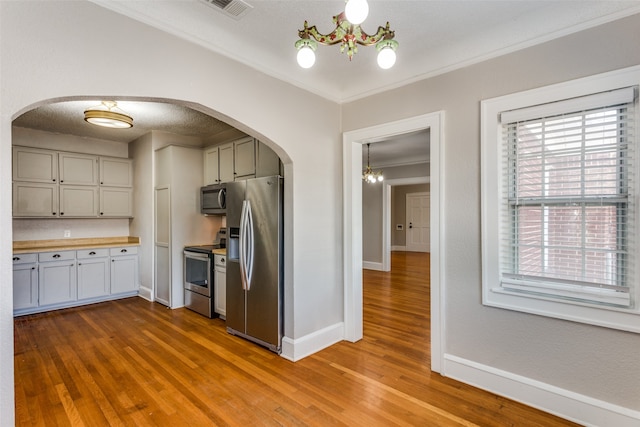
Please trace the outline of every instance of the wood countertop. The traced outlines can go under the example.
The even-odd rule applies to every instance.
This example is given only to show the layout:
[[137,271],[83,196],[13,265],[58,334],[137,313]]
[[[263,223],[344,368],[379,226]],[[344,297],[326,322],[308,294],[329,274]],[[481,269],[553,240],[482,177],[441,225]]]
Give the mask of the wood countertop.
[[45,240],[13,241],[13,253],[16,254],[54,251],[71,250],[98,248],[106,248],[126,246],[140,246],[140,238],[131,236],[123,236],[121,237],[89,238],[69,239]]
[[221,248],[219,249],[213,249],[212,252],[215,255],[225,255],[226,257],[226,248]]

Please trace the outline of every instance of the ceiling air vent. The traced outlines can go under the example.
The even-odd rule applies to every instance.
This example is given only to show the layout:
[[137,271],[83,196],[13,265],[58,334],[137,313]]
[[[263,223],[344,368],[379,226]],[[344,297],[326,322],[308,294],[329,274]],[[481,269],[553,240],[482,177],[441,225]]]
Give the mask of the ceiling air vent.
[[201,0],[205,3],[223,12],[227,15],[237,20],[241,19],[244,15],[248,13],[253,7],[245,2],[241,0]]

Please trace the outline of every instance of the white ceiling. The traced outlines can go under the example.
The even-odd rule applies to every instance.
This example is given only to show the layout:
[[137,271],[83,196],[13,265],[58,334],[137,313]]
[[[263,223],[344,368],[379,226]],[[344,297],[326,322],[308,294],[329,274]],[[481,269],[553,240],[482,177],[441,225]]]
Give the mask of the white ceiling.
[[[361,27],[371,34],[388,20],[399,44],[397,64],[389,70],[380,70],[376,64],[374,47],[361,47],[351,62],[339,50],[338,46],[318,46],[315,67],[305,70],[297,65],[294,44],[305,19],[322,33],[332,32],[332,17],[345,9],[343,0],[303,1],[246,0],[251,7],[240,19],[233,18],[205,0],[173,0],[161,1],[139,0],[92,0],[96,4],[195,43],[336,102],[346,102],[475,63],[609,21],[640,12],[640,1],[590,0],[560,1],[526,0],[465,0],[426,1],[370,0],[370,15]],[[13,122],[17,126],[102,139],[129,142],[152,130],[157,130],[201,138],[204,145],[235,130],[224,123],[186,107],[150,102],[118,101],[121,108],[134,117],[134,128],[126,130],[108,130],[92,126],[83,121],[82,114],[86,108],[99,104],[99,100],[76,100],[48,105],[26,113]],[[372,144],[371,164],[388,165],[402,164],[419,159],[428,160],[428,132],[394,139],[394,143]]]

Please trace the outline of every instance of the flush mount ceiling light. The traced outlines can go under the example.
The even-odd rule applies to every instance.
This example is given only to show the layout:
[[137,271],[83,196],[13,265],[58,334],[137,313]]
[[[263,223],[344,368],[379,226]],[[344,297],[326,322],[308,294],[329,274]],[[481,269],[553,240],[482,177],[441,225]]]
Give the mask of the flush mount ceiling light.
[[375,45],[378,52],[378,65],[384,69],[390,68],[395,64],[396,58],[395,52],[398,46],[398,42],[394,40],[395,33],[390,29],[388,21],[385,27],[379,26],[377,32],[372,35],[365,33],[360,26],[368,15],[369,7],[366,0],[346,0],[345,11],[333,17],[333,21],[336,27],[330,34],[320,34],[314,26],[309,27],[308,22],[304,21],[304,28],[298,31],[299,40],[294,44],[298,51],[297,60],[299,65],[304,68],[310,68],[315,62],[315,52],[318,43],[325,45],[334,45],[340,43],[340,50],[342,54],[346,51],[349,61],[358,50],[357,45],[368,46]]
[[383,181],[382,171],[373,172],[370,166],[369,161],[369,157],[370,143],[367,143],[367,165],[363,173],[362,179],[368,183],[374,183]]
[[122,129],[127,128],[131,128],[133,125],[133,118],[118,107],[116,101],[102,101],[101,105],[88,109],[84,111],[84,120],[92,124],[105,127]]

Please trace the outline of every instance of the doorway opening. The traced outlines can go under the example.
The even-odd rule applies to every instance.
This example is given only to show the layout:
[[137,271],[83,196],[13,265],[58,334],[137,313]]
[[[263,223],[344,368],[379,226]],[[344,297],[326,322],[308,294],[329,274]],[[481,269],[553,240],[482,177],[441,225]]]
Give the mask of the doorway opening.
[[443,336],[441,315],[443,282],[444,248],[441,229],[441,214],[444,183],[440,175],[442,160],[442,146],[444,138],[444,112],[438,112],[348,132],[343,135],[344,181],[343,187],[344,225],[344,339],[355,342],[363,337],[362,278],[362,235],[362,145],[364,141],[392,136],[429,128],[431,139],[430,191],[431,195],[430,217],[431,223],[430,291],[431,309],[431,369],[436,372],[441,372],[443,346],[441,341]]

